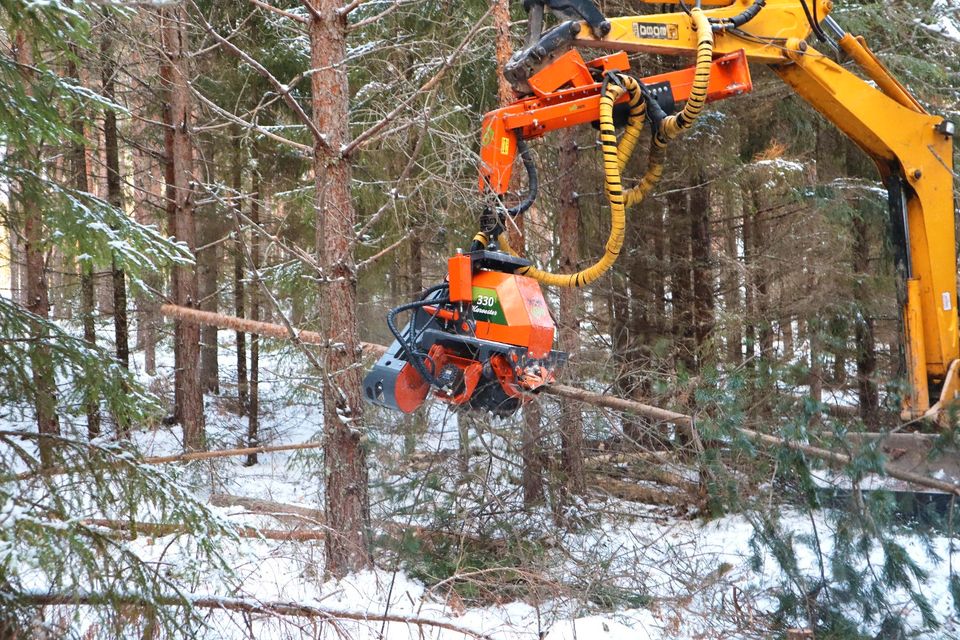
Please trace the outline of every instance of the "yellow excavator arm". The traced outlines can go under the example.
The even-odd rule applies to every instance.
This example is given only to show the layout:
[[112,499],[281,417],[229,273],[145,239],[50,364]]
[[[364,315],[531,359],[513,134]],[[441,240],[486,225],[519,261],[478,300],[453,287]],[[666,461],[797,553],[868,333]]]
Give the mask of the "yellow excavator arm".
[[[846,33],[830,16],[831,0],[702,0],[703,12],[713,23],[715,57],[743,49],[749,61],[767,65],[805,100],[873,158],[889,194],[892,242],[895,248],[903,319],[903,342],[909,389],[902,406],[905,419],[941,415],[945,406],[959,396],[958,359],[960,352],[957,305],[957,272],[954,223],[953,162],[953,124],[927,112],[870,51],[863,38]],[[685,10],[672,13],[610,18],[592,30],[586,21],[569,44],[576,47],[691,56],[697,52],[697,35],[692,18]],[[854,62],[866,79],[859,77],[807,43],[812,33]],[[540,0],[540,4],[563,4],[565,0]]]

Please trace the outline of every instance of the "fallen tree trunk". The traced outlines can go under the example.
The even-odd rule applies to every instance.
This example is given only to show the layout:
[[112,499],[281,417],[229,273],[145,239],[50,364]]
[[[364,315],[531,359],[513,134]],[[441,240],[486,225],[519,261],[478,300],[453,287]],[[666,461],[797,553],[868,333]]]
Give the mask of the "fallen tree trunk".
[[640,503],[666,505],[677,507],[687,507],[692,504],[691,497],[687,492],[676,492],[660,488],[615,479],[604,475],[588,474],[587,484],[618,498]]
[[[543,393],[576,400],[593,406],[604,407],[623,412],[639,415],[693,429],[694,420],[692,416],[675,412],[624,398],[593,392],[562,384],[554,384],[542,388]],[[247,324],[253,321],[170,305],[163,305],[160,312],[166,315],[236,330],[251,331],[279,338],[298,338],[302,341],[321,345],[326,343],[317,334],[310,332],[298,332],[294,334],[283,326],[257,322],[255,327]],[[747,438],[771,446],[785,447],[796,450],[834,465],[842,466],[851,463],[848,456],[805,444],[792,442],[775,436],[764,434],[744,428],[738,428],[739,432]],[[916,485],[960,495],[960,486],[926,476],[900,470],[885,463],[884,470],[888,476]],[[363,350],[375,354],[382,354],[387,347],[368,343],[361,343]]]
[[[160,311],[163,315],[189,321],[197,324],[215,326],[236,331],[281,339],[298,339],[301,343],[324,346],[329,342],[320,333],[304,330],[297,330],[293,332],[284,326],[194,309],[168,304],[160,306]],[[366,351],[378,354],[384,352],[386,348],[381,346],[368,343],[361,343],[361,347]]]
[[[851,462],[850,456],[802,443],[789,441],[779,437],[761,433],[744,428],[739,428],[738,431],[747,438],[766,445],[788,448],[822,460],[836,466],[845,466]],[[884,471],[886,475],[906,482],[960,496],[960,486],[949,482],[898,469],[888,463],[884,463]]]
[[155,456],[143,458],[142,463],[152,465],[230,457],[244,456],[257,453],[267,453],[302,450],[319,449],[324,445],[319,442],[307,442],[284,445],[265,446],[248,448],[238,448],[221,450],[205,451],[165,456]]
[[[124,521],[105,519],[87,519],[82,522],[89,526],[95,526],[113,530],[129,536],[140,534],[155,537],[160,537],[176,534],[193,534],[189,527],[180,524],[164,523],[138,523],[133,524],[128,521]],[[321,531],[301,530],[293,530],[289,531],[269,529],[262,529],[244,526],[236,528],[236,532],[239,537],[256,539],[261,538],[283,541],[318,541],[324,539],[325,533]]]
[[200,608],[278,616],[317,618],[334,621],[384,622],[443,629],[481,640],[492,640],[491,636],[445,621],[428,619],[413,615],[403,615],[336,610],[311,606],[293,602],[271,601],[213,596],[188,596],[181,598],[170,596],[151,598],[137,594],[57,593],[22,593],[8,594],[17,602],[35,606],[101,606],[114,607],[121,605],[136,607],[154,608],[158,606],[188,606]]
[[305,523],[315,525],[323,523],[324,514],[321,510],[258,499],[222,493],[212,494],[209,500],[210,504],[220,507],[239,506],[244,508],[251,512],[266,515],[272,516],[282,521],[294,521],[301,524]]

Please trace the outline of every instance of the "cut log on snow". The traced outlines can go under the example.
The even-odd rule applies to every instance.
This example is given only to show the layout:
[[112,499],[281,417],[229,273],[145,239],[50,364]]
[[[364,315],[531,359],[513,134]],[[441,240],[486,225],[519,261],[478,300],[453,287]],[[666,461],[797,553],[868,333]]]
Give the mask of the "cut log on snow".
[[285,445],[264,446],[249,448],[239,448],[196,452],[166,456],[158,456],[146,457],[141,461],[145,464],[153,465],[200,460],[204,460],[230,457],[245,456],[256,453],[268,453],[290,451],[318,449],[322,448],[324,444],[317,442],[308,442]]
[[[543,393],[575,400],[595,406],[638,415],[692,429],[695,420],[692,416],[675,412],[624,398],[593,392],[562,384],[553,384],[542,389]],[[202,324],[212,324],[223,328],[255,332],[273,337],[290,339],[296,336],[282,326],[266,323],[258,323],[233,317],[190,309],[173,305],[163,305],[160,310],[163,314]],[[849,456],[806,444],[793,442],[775,436],[764,434],[744,428],[738,428],[742,435],[756,442],[770,446],[785,447],[796,450],[834,465],[843,466],[850,463]],[[913,484],[960,496],[960,485],[900,470],[886,463],[883,468],[888,476]],[[314,344],[325,344],[316,333],[300,331],[295,334],[303,342]],[[387,347],[368,343],[362,343],[363,350],[373,354],[382,354]]]
[[[240,506],[254,513],[272,516],[281,520],[310,524],[314,526],[323,526],[323,512],[315,509],[265,500],[220,493],[211,495],[210,503],[216,506]],[[502,551],[508,546],[508,542],[497,538],[479,537],[461,532],[453,532],[412,525],[394,521],[386,521],[378,525],[388,537],[399,540],[408,535],[423,541],[438,541],[468,544],[475,547],[496,551]]]
[[224,507],[239,506],[253,513],[269,516],[297,528],[322,525],[323,521],[323,514],[321,510],[258,499],[232,495],[223,493],[211,494],[209,501],[213,506]]
[[359,611],[346,611],[315,607],[290,601],[263,601],[252,598],[247,599],[212,596],[188,596],[181,598],[170,596],[151,597],[135,594],[110,593],[106,594],[69,592],[65,593],[49,593],[23,592],[12,594],[16,601],[35,606],[103,606],[114,608],[120,605],[153,609],[160,605],[173,607],[186,605],[199,608],[274,616],[317,618],[330,621],[347,620],[363,622],[382,622],[402,624],[413,626],[443,629],[481,640],[492,640],[490,636],[453,623],[410,615],[387,614]]
[[541,392],[580,401],[592,405],[643,416],[655,420],[686,426],[692,425],[693,420],[691,416],[611,395],[597,393],[562,384],[553,384],[543,388]]
[[[135,533],[155,537],[160,537],[177,534],[190,534],[194,533],[190,528],[180,524],[166,523],[138,523],[134,525],[127,521],[104,519],[88,519],[83,521],[84,525],[106,528],[130,536]],[[244,538],[263,538],[272,540],[301,542],[323,540],[326,534],[322,531],[302,530],[295,530],[289,531],[248,527],[244,526],[236,529],[237,535]]]
[[[810,445],[786,440],[779,437],[761,433],[740,427],[739,432],[749,439],[765,445],[788,448],[822,460],[836,466],[847,466],[851,461],[849,456]],[[899,469],[886,462],[883,469],[887,476],[905,481],[909,483],[953,494],[960,495],[960,486],[955,484]]]
[[588,474],[587,484],[620,499],[647,504],[667,505],[677,507],[687,507],[691,505],[691,497],[688,493],[668,490],[657,487],[614,479],[604,475]]

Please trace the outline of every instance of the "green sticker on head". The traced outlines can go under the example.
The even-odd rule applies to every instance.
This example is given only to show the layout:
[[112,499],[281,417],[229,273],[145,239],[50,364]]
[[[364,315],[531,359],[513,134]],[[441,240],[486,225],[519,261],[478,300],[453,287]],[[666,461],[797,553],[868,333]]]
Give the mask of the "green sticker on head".
[[490,288],[474,286],[472,290],[473,300],[473,312],[476,320],[488,322],[503,325],[508,325],[499,299],[495,290]]

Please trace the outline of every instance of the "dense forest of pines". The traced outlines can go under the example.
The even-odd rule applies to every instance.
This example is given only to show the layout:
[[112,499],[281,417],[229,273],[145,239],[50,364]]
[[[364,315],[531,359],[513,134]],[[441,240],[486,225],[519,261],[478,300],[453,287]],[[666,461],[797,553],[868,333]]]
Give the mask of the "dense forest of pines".
[[[765,68],[753,66],[753,92],[709,105],[695,127],[669,147],[663,178],[643,204],[629,211],[624,249],[614,268],[587,289],[545,289],[567,361],[558,382],[581,390],[538,394],[512,419],[458,412],[434,402],[406,417],[363,403],[360,379],[372,361],[368,344],[389,344],[385,313],[444,279],[448,256],[470,244],[483,208],[476,179],[482,114],[515,99],[500,70],[526,34],[524,3],[502,0],[200,0],[154,3],[0,1],[0,637],[560,638],[960,638],[960,580],[952,554],[959,463],[927,464],[921,473],[942,493],[910,498],[919,487],[889,477],[889,463],[906,454],[859,433],[924,432],[934,452],[957,456],[953,432],[900,421],[903,377],[897,283],[888,235],[887,195],[869,158]],[[540,266],[568,272],[592,263],[602,251],[609,227],[597,131],[585,125],[531,143],[540,174],[540,198],[511,231],[511,244]],[[832,17],[860,35],[929,111],[960,122],[960,7],[953,0],[838,1]],[[647,76],[688,66],[691,60],[631,54],[634,72]],[[242,319],[229,330],[171,314],[170,305]],[[625,1],[601,2],[606,16],[672,11],[671,6]],[[518,176],[511,200],[525,190]]]

